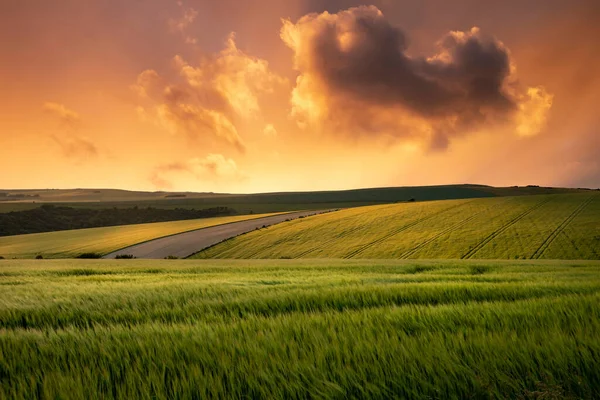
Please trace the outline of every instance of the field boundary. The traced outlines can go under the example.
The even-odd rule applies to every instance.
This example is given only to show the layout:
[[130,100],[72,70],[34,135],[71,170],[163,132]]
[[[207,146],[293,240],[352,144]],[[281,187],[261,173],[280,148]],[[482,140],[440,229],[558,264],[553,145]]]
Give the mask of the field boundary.
[[[232,240],[239,237],[243,236],[261,229],[266,229],[272,226],[279,225],[284,223],[293,221],[299,219],[309,218],[338,211],[343,209],[332,209],[330,210],[322,210],[316,213],[305,217],[289,219],[284,221],[261,228],[259,228],[246,232],[230,237],[219,242],[203,248],[183,258],[189,259],[190,258],[214,247]],[[248,257],[245,257],[245,259],[252,259],[252,256],[258,252],[255,252],[254,254]]]
[[470,203],[475,200],[470,200],[463,203],[446,208],[442,210],[429,215],[429,216],[422,218],[402,226],[394,231],[375,240],[363,246],[358,249],[351,252],[342,258],[348,259],[353,257],[361,253],[367,249],[392,237],[402,232],[427,220],[437,216],[448,211],[465,205]]
[[[162,239],[182,234],[187,233],[198,231],[211,228],[218,226],[223,226],[245,221],[249,221],[264,218],[271,216],[294,213],[299,211],[290,211],[292,212],[271,213],[267,213],[267,215],[259,216],[262,214],[258,214],[256,217],[238,221],[234,221],[221,224],[203,227],[202,228],[192,229],[180,232],[162,236],[150,239],[132,244],[115,250],[105,254],[103,254],[103,257],[126,249],[130,247],[150,242],[155,240]],[[172,222],[179,222],[177,221],[169,221]],[[95,227],[91,229],[96,229]]]
[[470,258],[474,255],[489,243],[496,237],[528,215],[548,203],[555,198],[554,196],[540,202],[536,204],[530,208],[521,213],[501,227],[489,235],[481,241],[474,247],[462,256],[461,255],[461,259],[465,259]]
[[551,233],[542,243],[536,250],[531,257],[531,259],[539,259],[542,255],[548,248],[556,238],[583,210],[593,201],[594,197],[595,196],[591,196],[583,202],[558,226]]

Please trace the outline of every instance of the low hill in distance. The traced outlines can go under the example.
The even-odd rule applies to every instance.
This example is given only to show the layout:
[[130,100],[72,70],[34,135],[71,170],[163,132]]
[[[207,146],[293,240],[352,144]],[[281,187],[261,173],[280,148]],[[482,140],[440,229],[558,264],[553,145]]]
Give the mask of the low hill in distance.
[[194,258],[313,258],[418,259],[600,259],[600,193],[594,191],[585,193],[469,199],[408,203],[360,207],[288,222],[237,237],[196,254]]
[[229,207],[241,214],[292,211],[304,209],[341,208],[408,201],[412,199],[419,201],[541,194],[582,192],[587,189],[549,188],[534,186],[501,188],[482,185],[466,185],[457,185],[396,187],[330,191],[241,194],[200,193],[188,192],[145,192],[110,189],[0,190],[0,212],[20,211],[39,207],[40,203],[49,203],[72,207],[91,208],[129,208],[134,206],[172,209],[177,208],[199,209],[217,207]]

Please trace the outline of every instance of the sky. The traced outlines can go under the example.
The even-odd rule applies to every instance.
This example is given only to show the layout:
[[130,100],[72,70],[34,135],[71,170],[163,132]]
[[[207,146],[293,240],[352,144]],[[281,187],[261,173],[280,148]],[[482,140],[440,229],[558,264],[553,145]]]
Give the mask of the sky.
[[593,0],[373,0],[369,1],[337,0],[84,0],[5,0],[0,3],[0,188],[109,188],[238,193],[471,183],[505,186],[536,184],[541,186],[600,187],[600,57],[597,40],[600,35],[600,2]]

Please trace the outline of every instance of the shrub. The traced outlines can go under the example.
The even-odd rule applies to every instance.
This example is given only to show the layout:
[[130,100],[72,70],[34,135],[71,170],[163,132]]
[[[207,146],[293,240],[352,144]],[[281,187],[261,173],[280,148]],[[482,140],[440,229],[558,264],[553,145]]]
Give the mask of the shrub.
[[3,256],[0,256],[0,260],[5,259]]
[[115,259],[134,259],[137,258],[133,255],[129,254],[119,254],[117,255],[116,255]]
[[81,254],[76,258],[83,259],[98,259],[102,258],[102,255],[97,253],[89,252],[90,253],[85,253]]
[[171,260],[174,259],[179,259],[179,257],[172,255],[170,255],[164,258],[165,259]]
[[43,256],[40,254],[36,256],[35,259],[43,259]]

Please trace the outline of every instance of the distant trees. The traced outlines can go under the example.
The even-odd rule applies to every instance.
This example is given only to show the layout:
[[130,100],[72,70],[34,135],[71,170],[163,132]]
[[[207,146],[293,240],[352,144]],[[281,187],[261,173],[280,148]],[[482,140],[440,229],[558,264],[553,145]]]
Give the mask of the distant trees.
[[5,213],[0,213],[0,236],[87,228],[111,226],[194,219],[238,214],[235,210],[227,207],[215,207],[202,210],[177,208],[176,209],[146,208],[135,207],[131,208],[114,208],[96,209],[76,208],[46,204],[37,208],[29,210]]
[[98,259],[102,258],[102,255],[97,253],[89,252],[88,253],[84,253],[77,256],[77,258],[82,259]]

